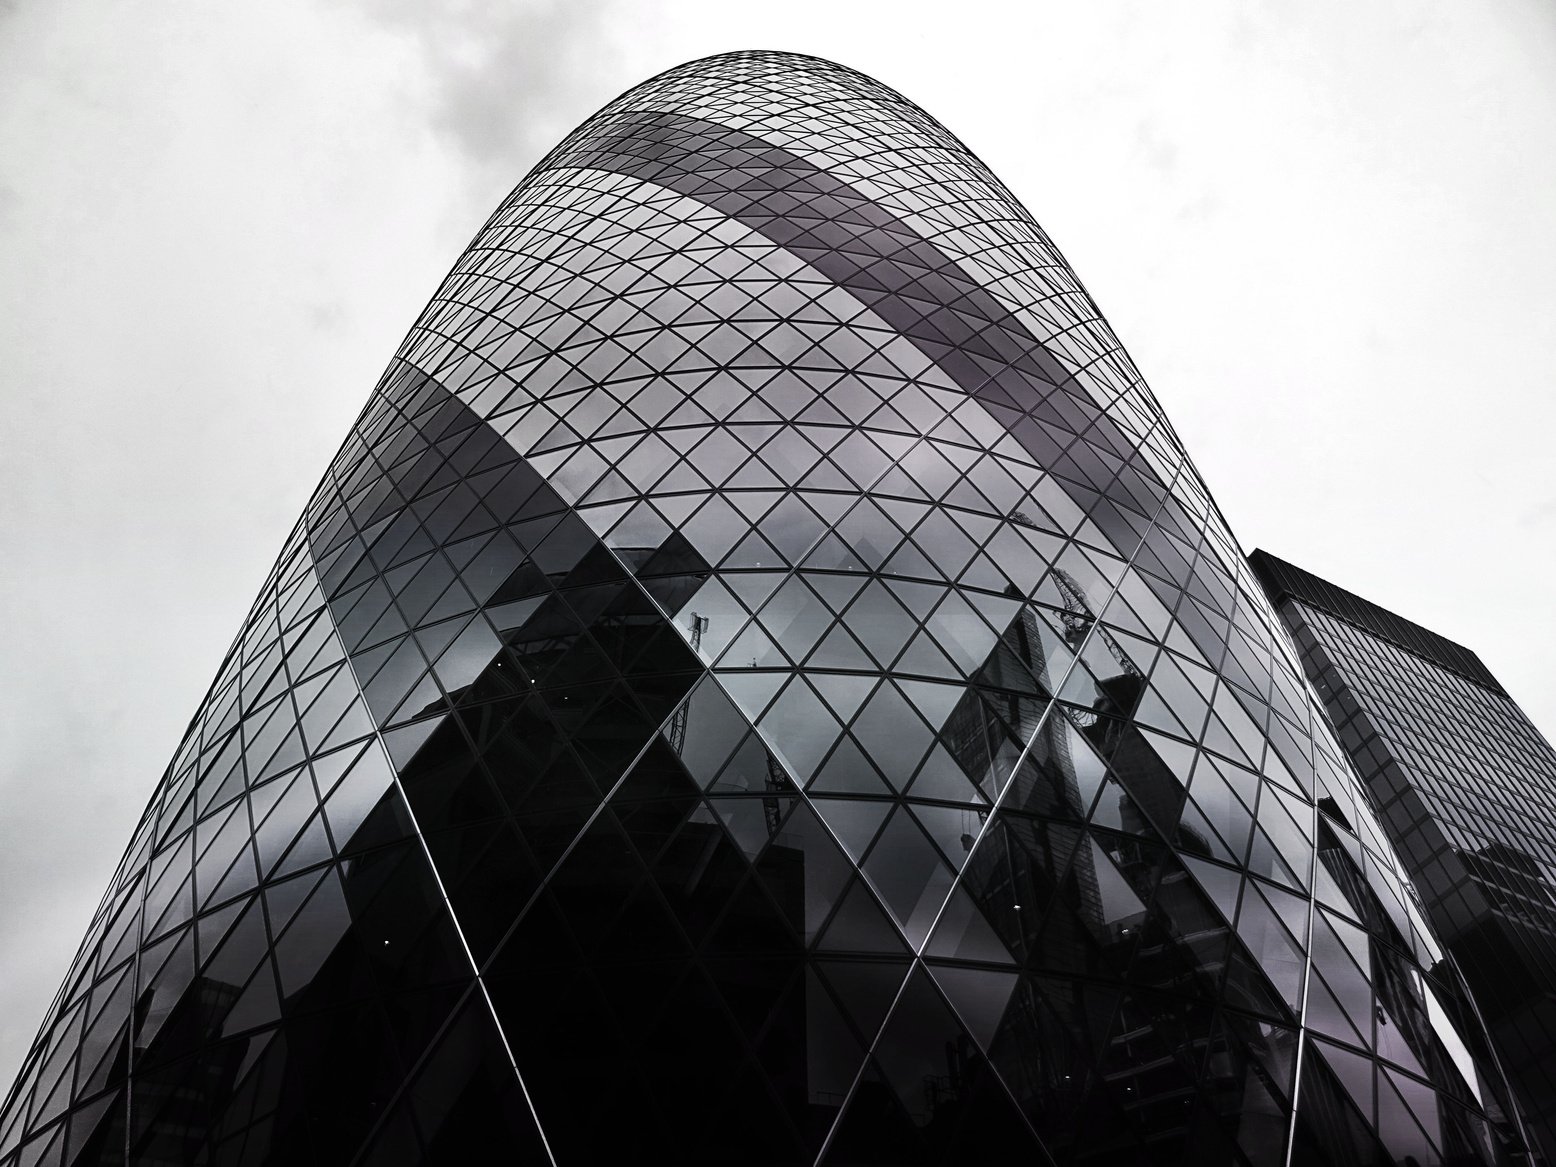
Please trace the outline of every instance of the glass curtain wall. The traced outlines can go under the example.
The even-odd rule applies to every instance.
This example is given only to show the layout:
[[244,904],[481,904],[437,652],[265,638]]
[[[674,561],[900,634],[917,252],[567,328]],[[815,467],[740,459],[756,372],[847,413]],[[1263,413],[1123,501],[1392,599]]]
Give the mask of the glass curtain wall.
[[0,1165],[523,1162],[1252,1164],[1497,1163],[1515,1134],[1474,1025],[1439,978],[1441,950],[1271,608],[1152,394],[1052,242],[993,175],[929,114],[870,78],[813,57],[737,52],[676,67],[612,102],[549,154],[484,224],[410,331],[302,517],[151,801],[0,1117]]

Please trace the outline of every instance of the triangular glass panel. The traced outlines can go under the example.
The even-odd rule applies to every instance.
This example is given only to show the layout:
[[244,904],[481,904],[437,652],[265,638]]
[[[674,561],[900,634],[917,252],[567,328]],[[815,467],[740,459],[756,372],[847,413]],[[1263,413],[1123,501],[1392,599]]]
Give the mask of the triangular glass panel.
[[888,822],[864,867],[864,872],[901,927],[910,944],[916,948],[921,944],[951,889],[954,877],[953,872],[905,810],[899,810]]
[[760,671],[720,670],[714,675],[721,687],[728,695],[749,723],[755,724],[790,675],[781,671]]
[[753,621],[746,624],[719,657],[717,663],[721,669],[750,668],[771,668],[784,669],[792,667],[793,662],[762,626]]
[[1018,979],[1016,972],[971,968],[939,964],[927,965],[931,975],[981,1049],[987,1051],[991,1045]]
[[708,803],[747,858],[754,861],[757,856],[777,834],[779,825],[795,799],[778,797],[757,799],[726,797],[713,797]]
[[812,804],[817,813],[851,856],[856,864],[860,863],[886,816],[892,808],[891,802],[816,798]]
[[935,843],[954,869],[960,870],[975,846],[988,812],[979,808],[952,808],[911,802],[908,807],[909,811]]
[[967,960],[1014,965],[1016,958],[994,930],[963,886],[957,886],[947,900],[924,951],[927,957],[949,960]]
[[873,670],[879,667],[868,655],[859,643],[840,622],[834,625],[805,661],[806,668],[823,669]]
[[851,737],[844,735],[810,781],[808,788],[813,794],[863,794],[890,797],[893,791]]
[[852,719],[876,685],[875,677],[849,674],[817,673],[808,673],[807,677],[837,718],[845,723]]
[[907,955],[907,949],[900,932],[892,923],[861,878],[854,882],[816,943],[816,948],[820,951]]
[[889,1008],[900,992],[905,976],[912,966],[907,961],[876,961],[868,963],[820,959],[814,966],[819,975],[837,995],[843,1012],[866,1045],[873,1043]]
[[802,784],[808,782],[822,760],[831,750],[842,730],[831,713],[801,675],[796,675],[760,719],[760,728],[784,762],[787,770]]
[[943,744],[937,742],[931,749],[909,788],[909,792],[914,798],[947,801],[986,807],[989,800],[968,778],[961,765],[948,753]]

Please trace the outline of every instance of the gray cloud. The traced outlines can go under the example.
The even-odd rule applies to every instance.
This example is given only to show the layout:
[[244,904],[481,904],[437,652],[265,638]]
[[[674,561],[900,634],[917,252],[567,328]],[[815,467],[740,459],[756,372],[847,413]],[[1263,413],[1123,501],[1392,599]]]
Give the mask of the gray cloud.
[[466,0],[432,7],[415,0],[357,0],[360,11],[370,19],[413,42],[431,84],[431,100],[423,112],[432,130],[469,163],[483,170],[496,169],[513,182],[516,162],[534,163],[575,123],[578,106],[592,99],[599,105],[602,78],[619,75],[619,39],[631,19],[631,10],[613,0],[528,0],[512,4]]

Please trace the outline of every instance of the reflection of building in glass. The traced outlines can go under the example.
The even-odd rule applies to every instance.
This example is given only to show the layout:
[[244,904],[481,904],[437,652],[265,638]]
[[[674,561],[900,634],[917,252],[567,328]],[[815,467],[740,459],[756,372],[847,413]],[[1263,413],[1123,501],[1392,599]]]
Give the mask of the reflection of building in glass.
[[[1458,965],[1548,1158],[1556,1157],[1556,754],[1473,652],[1264,552],[1254,552],[1252,564],[1297,642],[1304,668],[1336,725],[1342,742],[1381,808],[1381,819],[1424,899],[1428,916]],[[1342,856],[1341,848],[1321,844],[1321,857]]]
[[1243,1164],[1502,1163],[1519,1135],[1394,854],[1300,673],[1295,653],[1151,394],[1047,237],[990,173],[926,113],[865,77],[811,57],[747,52],[691,63],[635,88],[572,134],[501,204],[415,324],[306,510],[152,800],[0,1118],[0,1167],[178,1161],[207,1164],[620,1163],[864,1165],[1027,1162]]

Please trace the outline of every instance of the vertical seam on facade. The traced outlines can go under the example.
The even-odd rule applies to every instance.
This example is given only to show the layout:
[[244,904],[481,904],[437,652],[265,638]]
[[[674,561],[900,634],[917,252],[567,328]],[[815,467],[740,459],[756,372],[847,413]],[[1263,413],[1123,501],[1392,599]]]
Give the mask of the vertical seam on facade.
[[[132,954],[131,1003],[126,1022],[126,1066],[124,1078],[125,1122],[124,1141],[125,1162],[130,1163],[132,1145],[136,1051],[137,1005],[140,996],[146,925],[145,908],[149,896],[152,862],[157,852],[157,836],[165,809],[167,790],[178,780],[174,769],[184,743],[194,736],[195,745],[190,763],[194,776],[188,797],[196,800],[202,775],[199,765],[210,702],[228,662],[235,661],[231,684],[237,689],[237,700],[242,707],[243,659],[246,634],[267,598],[275,599],[282,565],[287,558],[286,548],[296,540],[299,555],[307,542],[302,536],[303,524],[301,518],[294,526],[275,565],[268,574],[182,738],[173,759],[153,793],[141,821],[151,820],[145,860],[140,870],[141,882],[136,910],[136,943]],[[240,798],[250,825],[248,839],[251,844],[257,830],[248,804],[249,768],[246,752],[240,747],[237,763],[243,768],[244,782]],[[194,875],[199,855],[192,855],[190,868],[191,928],[199,915],[198,888]],[[260,899],[264,880],[256,867],[255,897]],[[266,921],[267,951],[273,939],[269,932],[267,910],[261,899],[261,912]],[[231,732],[242,737],[244,718],[239,715]],[[194,848],[193,831],[199,820],[197,803],[191,826],[191,852]],[[192,957],[198,976],[200,955],[196,947]],[[292,697],[289,684],[286,697]],[[136,844],[132,834],[131,849]]]
[[[549,885],[567,858],[581,840],[595,820],[602,814],[614,796],[653,741],[652,735],[620,776],[604,795],[600,803],[590,815],[568,846],[544,876],[513,922],[494,947],[493,954],[507,941]],[[761,711],[751,716],[730,696],[715,672],[715,666],[711,662],[704,665],[702,676],[689,688],[684,698],[676,703],[677,707],[687,701],[702,683],[712,683],[718,686],[719,691],[736,709],[762,742],[764,750],[772,755],[772,749],[765,735],[757,724]],[[829,838],[842,854],[851,858],[850,853],[825,818],[815,808],[805,789],[804,782],[795,782],[794,787],[795,794],[811,811]],[[838,519],[839,525],[868,495],[870,490],[887,475],[896,463],[892,463],[878,474],[867,486],[861,488],[858,497]],[[735,629],[725,647],[732,643],[748,627],[756,622],[756,613],[750,613]],[[835,523],[820,535],[797,556],[801,560],[824,541],[835,528]],[[799,578],[801,569],[796,563],[781,573],[787,578]],[[675,624],[674,614],[665,613],[666,622],[676,629],[678,635],[684,636]],[[656,730],[656,735],[674,718],[673,709]],[[799,676],[799,666],[789,670],[773,670],[787,672],[792,676]],[[763,600],[764,604],[784,585],[780,584]],[[649,600],[663,613],[665,609],[650,595]],[[698,786],[698,799],[706,797],[706,791]],[[914,441],[915,446],[930,439],[922,436]],[[891,919],[891,926],[901,935],[900,927]],[[858,869],[859,877],[864,878],[862,863]],[[576,514],[574,504],[569,504],[569,512]],[[869,576],[878,574],[872,571],[858,574]],[[710,566],[710,577],[717,569]],[[604,537],[599,535],[600,543],[604,546]],[[629,572],[630,576],[636,584],[636,576]],[[616,552],[607,548],[614,558]],[[882,677],[891,675],[883,670]],[[905,945],[907,937],[902,936]],[[872,889],[872,895],[878,895]]]
[[[916,970],[922,967],[933,985],[933,976],[924,964],[923,951],[933,936],[940,919],[961,883],[963,873],[967,870],[1015,781],[1016,775],[1045,726],[1061,707],[1059,695],[1102,622],[1102,616],[1121,586],[1147,537],[1166,506],[1165,498],[1147,529],[1147,535],[1140,536],[1117,579],[1094,614],[1093,622],[1082,641],[1072,652],[1071,659],[1059,681],[1053,687],[1053,694],[1022,750],[1011,767],[1009,774],[990,806],[988,815],[963,863],[953,876],[950,887],[917,948],[913,949],[907,973],[897,993],[878,1026],[864,1058],[816,1156],[812,1167],[820,1167],[834,1139],[838,1129],[900,1000]],[[1017,1107],[1017,1112],[1051,1160],[1053,1156],[1024,1113]],[[1008,1095],[1012,1093],[1002,1077],[990,1061],[989,1068]],[[961,1016],[951,1004],[952,1013],[961,1021]],[[988,1062],[988,1054],[979,1047]]]
[[[402,785],[398,768],[383,739],[383,734],[369,706],[352,658],[343,641],[326,597],[324,611],[331,622],[331,627],[366,711],[374,726],[373,738],[387,765],[397,795],[404,806],[428,869],[437,888],[445,912],[453,928],[483,999],[551,1166],[556,1167],[556,1159],[527,1086],[519,1069],[506,1033],[498,1016],[434,860],[429,846]],[[311,547],[305,538],[304,545],[310,567],[319,583],[321,597],[326,595],[323,580],[319,578]],[[364,1132],[361,1155],[375,1131]],[[436,1034],[428,1043],[428,1052],[437,1039]]]
[[[1299,1099],[1305,1055],[1310,1039],[1307,1023],[1312,970],[1312,941],[1317,904],[1318,838],[1319,817],[1317,783],[1317,761],[1315,748],[1314,769],[1314,786],[1311,797],[1311,846],[1306,931],[1303,948],[1304,954],[1301,1004],[1298,1020],[1297,1045],[1293,1066],[1289,1117],[1284,1161],[1285,1167],[1292,1167],[1299,1114]],[[1309,738],[1313,738],[1313,722],[1318,713],[1309,705]]]

